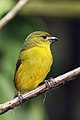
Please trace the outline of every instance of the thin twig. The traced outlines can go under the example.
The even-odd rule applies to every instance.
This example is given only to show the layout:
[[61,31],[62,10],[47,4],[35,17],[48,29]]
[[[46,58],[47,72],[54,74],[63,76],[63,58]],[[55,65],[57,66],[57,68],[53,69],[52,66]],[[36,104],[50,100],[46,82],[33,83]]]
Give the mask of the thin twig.
[[24,5],[27,5],[25,4],[29,1],[27,0],[19,0],[19,2],[14,6],[12,10],[7,13],[0,21],[0,29],[4,27],[17,13],[21,10]]
[[[59,86],[65,84],[65,83],[74,79],[80,77],[80,67],[77,68],[71,71],[59,76],[55,78],[51,78],[48,83],[49,84],[49,88],[48,85],[47,87],[45,83],[37,88],[31,91],[27,92],[27,93],[22,95],[23,99],[23,103],[25,100],[28,100],[45,92],[51,90],[49,89],[54,89]],[[9,101],[2,104],[0,104],[0,114],[2,114],[8,111],[9,110],[14,108],[20,105],[18,97],[15,98]]]

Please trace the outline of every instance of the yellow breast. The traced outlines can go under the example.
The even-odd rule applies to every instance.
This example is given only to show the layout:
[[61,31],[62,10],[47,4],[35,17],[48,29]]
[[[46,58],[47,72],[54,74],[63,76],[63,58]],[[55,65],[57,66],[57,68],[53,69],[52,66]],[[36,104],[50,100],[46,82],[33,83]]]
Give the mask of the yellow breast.
[[18,91],[19,89],[21,93],[24,93],[28,91],[33,89],[38,86],[38,84],[42,82],[43,81],[50,70],[51,64],[52,66],[52,57],[51,53],[50,48],[49,46],[44,46],[46,47],[34,47],[24,51],[21,53],[21,57],[20,59],[22,60],[22,64],[19,67],[16,73],[15,78],[15,80],[16,78],[15,83]]

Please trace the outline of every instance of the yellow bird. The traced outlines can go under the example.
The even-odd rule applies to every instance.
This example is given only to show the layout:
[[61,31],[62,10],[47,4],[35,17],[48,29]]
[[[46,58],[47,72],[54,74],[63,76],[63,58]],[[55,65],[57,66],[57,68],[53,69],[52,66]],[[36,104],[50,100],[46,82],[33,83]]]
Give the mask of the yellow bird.
[[51,53],[50,46],[51,43],[56,41],[57,39],[56,37],[52,37],[51,35],[46,32],[41,31],[38,31],[31,33],[26,39],[20,52],[18,61],[17,61],[15,73],[14,78],[15,92],[15,96],[19,96],[18,97],[22,94],[31,90],[37,87],[40,83],[44,81],[45,78],[50,70],[51,66],[53,62],[53,58]]

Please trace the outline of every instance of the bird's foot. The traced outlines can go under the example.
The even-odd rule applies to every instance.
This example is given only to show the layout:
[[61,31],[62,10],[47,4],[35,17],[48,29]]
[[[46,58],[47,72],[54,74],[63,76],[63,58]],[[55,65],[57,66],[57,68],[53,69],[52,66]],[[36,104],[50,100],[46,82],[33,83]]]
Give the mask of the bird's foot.
[[52,78],[51,76],[48,80],[45,80],[45,84],[48,89],[52,87],[51,86],[50,82]]
[[45,83],[45,84],[48,89],[52,87],[51,86],[50,82],[52,78],[51,76],[49,79],[42,82],[37,85],[39,86]]
[[18,98],[21,106],[22,106],[23,98],[21,93],[20,92],[19,90],[18,92]]

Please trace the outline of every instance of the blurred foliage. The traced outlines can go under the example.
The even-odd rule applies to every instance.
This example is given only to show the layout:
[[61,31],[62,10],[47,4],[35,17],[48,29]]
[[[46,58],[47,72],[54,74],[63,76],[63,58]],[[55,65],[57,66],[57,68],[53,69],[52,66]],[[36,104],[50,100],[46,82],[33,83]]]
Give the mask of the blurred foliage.
[[[32,1],[34,0],[29,0],[29,2],[25,6],[19,13],[19,14],[24,15],[34,15],[39,16],[37,15],[50,16],[55,16],[60,17],[58,16],[62,17],[60,16],[67,17],[72,17],[70,16],[74,17],[72,16],[80,17],[80,0],[36,0]],[[12,7],[16,5],[16,3],[20,0],[7,0],[9,1],[5,0],[1,0],[0,3],[0,15],[1,17],[7,13]]]
[[0,3],[0,16],[1,16],[7,12],[5,11],[9,11],[13,5],[13,0],[1,0]]
[[[50,15],[46,13],[46,16],[42,14],[38,14],[36,9],[36,16],[34,15],[35,14],[29,15],[25,14],[27,11],[27,5],[26,8],[24,7],[23,13],[22,11],[12,20],[0,31],[0,103],[4,103],[6,101],[10,100],[14,95],[14,85],[13,80],[14,76],[15,66],[18,56],[20,50],[24,41],[28,34],[34,31],[39,30],[47,31],[54,36],[57,36],[60,40],[53,45],[51,45],[51,49],[54,57],[54,64],[52,67],[51,71],[48,76],[48,78],[51,76],[55,77],[56,76],[64,73],[79,66],[80,66],[80,16],[74,17],[74,15],[70,17],[63,17],[61,14],[56,16],[54,15],[54,11],[52,10]],[[33,99],[24,103],[22,106],[17,107],[13,110],[11,110],[8,112],[0,116],[0,120],[23,120],[21,119],[28,120],[65,120],[80,120],[80,80],[79,78],[71,82],[70,82],[63,86],[57,89],[53,92],[54,91],[47,93],[47,97],[45,102],[43,105],[43,101],[44,95]],[[2,16],[14,6],[18,0],[0,0],[0,16]],[[53,2],[61,2],[65,1],[66,2],[70,1],[73,2],[73,1],[77,3],[79,0],[50,0],[51,1],[45,0],[33,0],[38,3],[45,3],[47,2],[53,5],[54,5]],[[33,13],[34,13],[34,9],[32,9]],[[31,0],[30,0],[30,4],[31,4]],[[53,16],[51,15],[53,12]],[[67,16],[66,13],[65,16]],[[49,10],[48,8],[47,11]]]

